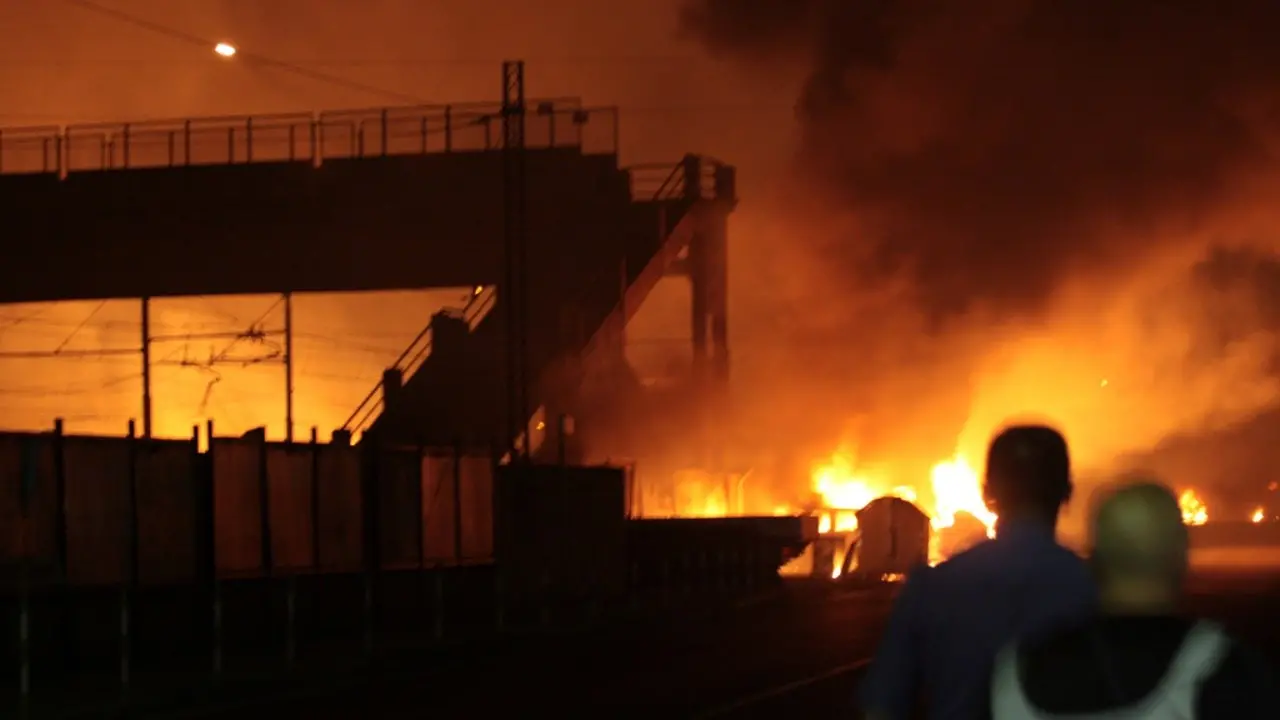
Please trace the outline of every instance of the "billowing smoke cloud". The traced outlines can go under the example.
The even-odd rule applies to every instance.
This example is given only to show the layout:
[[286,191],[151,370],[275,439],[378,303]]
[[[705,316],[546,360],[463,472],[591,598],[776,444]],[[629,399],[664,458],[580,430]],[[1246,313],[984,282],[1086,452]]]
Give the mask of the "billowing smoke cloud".
[[1086,269],[1122,267],[1153,248],[1213,227],[1251,179],[1270,161],[1268,131],[1276,127],[1280,45],[1274,42],[1280,6],[1266,0],[1140,0],[1104,4],[1030,0],[687,0],[682,19],[685,29],[717,54],[757,62],[801,62],[812,68],[796,108],[803,127],[801,162],[811,180],[856,216],[856,231],[822,249],[851,276],[906,274],[921,308],[935,318],[963,313],[978,305],[1004,313],[1039,309],[1064,279]]
[[[1014,416],[1044,418],[1065,428],[1081,468],[1109,468],[1174,436],[1204,436],[1248,421],[1280,401],[1277,285],[1280,214],[1272,200],[1280,190],[1280,46],[1272,37],[1280,22],[1280,4],[1263,0],[1134,0],[1121,3],[1082,3],[1053,0],[685,0],[681,27],[705,49],[750,73],[778,65],[808,68],[795,104],[801,139],[795,168],[810,203],[818,197],[824,232],[792,234],[825,276],[824,293],[811,303],[843,306],[835,320],[859,345],[845,356],[864,387],[848,413],[874,413],[876,433],[894,435],[883,450],[896,458],[943,453],[920,436],[952,433],[957,451],[976,461],[993,429]],[[1200,475],[1174,478],[1178,483],[1208,482]],[[811,217],[800,217],[798,228],[818,225]]]

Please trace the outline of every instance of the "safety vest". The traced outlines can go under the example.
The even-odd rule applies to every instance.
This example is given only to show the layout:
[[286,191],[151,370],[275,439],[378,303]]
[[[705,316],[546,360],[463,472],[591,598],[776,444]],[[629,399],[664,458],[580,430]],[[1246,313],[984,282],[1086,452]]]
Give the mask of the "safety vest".
[[[1202,621],[1192,627],[1167,671],[1154,690],[1142,699],[1130,705],[1102,712],[1071,715],[1072,720],[1194,720],[1199,690],[1203,682],[1216,671],[1227,651],[1229,643],[1226,635],[1216,624]],[[1026,697],[1019,676],[1018,650],[1016,645],[1005,648],[997,657],[991,689],[992,720],[1051,720],[1058,716],[1037,710]]]

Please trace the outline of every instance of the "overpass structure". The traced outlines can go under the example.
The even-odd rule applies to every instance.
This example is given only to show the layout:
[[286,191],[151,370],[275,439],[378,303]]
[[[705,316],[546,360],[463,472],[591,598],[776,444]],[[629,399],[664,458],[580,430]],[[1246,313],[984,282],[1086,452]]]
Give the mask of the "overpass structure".
[[[625,326],[662,276],[679,273],[692,281],[692,375],[702,388],[727,375],[726,223],[735,201],[734,167],[695,154],[667,163],[621,168],[617,153],[617,111],[566,99],[524,102],[521,90],[518,147],[511,147],[511,104],[489,103],[281,115],[0,130],[0,214],[5,221],[4,262],[0,264],[0,303],[137,297],[142,303],[144,367],[150,332],[145,326],[147,300],[165,296],[353,291],[472,286],[477,290],[469,306],[437,314],[335,436],[338,441],[377,437],[392,444],[511,447],[513,427],[525,427],[527,447],[565,447],[565,442],[545,444],[562,427],[586,429],[608,424],[610,400],[639,386],[624,357]],[[522,325],[528,417],[517,426],[503,419],[503,398],[512,392],[505,366],[515,317]],[[511,293],[509,233],[519,223],[525,259],[523,292]],[[515,219],[508,199],[517,181],[523,208]],[[509,170],[512,153],[519,153],[522,177],[514,181]]]

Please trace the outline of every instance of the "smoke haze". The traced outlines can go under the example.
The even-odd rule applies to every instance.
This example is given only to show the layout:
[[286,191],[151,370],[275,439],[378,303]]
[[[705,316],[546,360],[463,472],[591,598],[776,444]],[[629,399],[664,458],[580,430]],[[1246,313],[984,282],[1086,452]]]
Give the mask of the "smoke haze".
[[[785,446],[800,457],[823,458],[848,434],[867,456],[893,457],[925,467],[957,449],[976,460],[993,426],[1022,413],[1046,416],[1064,426],[1082,464],[1103,464],[1177,433],[1200,433],[1247,419],[1275,402],[1275,247],[1280,48],[1274,41],[1280,4],[1240,0],[1090,3],[1043,0],[667,0],[515,2],[511,0],[276,0],[272,2],[119,0],[108,5],[207,39],[229,39],[250,51],[434,103],[495,99],[502,59],[527,59],[530,96],[583,96],[590,104],[622,106],[621,162],[673,161],[686,151],[704,152],[738,165],[742,203],[732,220],[731,280],[734,422],[724,423],[744,447]],[[62,2],[0,4],[0,124],[23,125],[378,106],[395,100],[243,63],[224,63],[203,46],[112,21]],[[63,386],[66,365],[23,366],[13,389],[38,388],[38,405],[6,396],[4,410],[27,412],[20,424],[42,428],[69,404],[117,429],[136,408],[134,392],[103,400],[97,376],[54,396],[41,389]],[[397,352],[398,336],[415,330],[426,305],[400,300],[377,311],[398,321],[376,339],[377,357],[316,359],[314,378],[359,376],[317,403],[316,415],[341,412]],[[688,337],[687,290],[677,280],[658,289],[628,337],[654,356]],[[229,376],[206,404],[207,377],[170,367],[182,405],[170,414],[179,432],[207,407],[236,404]],[[4,315],[6,349],[57,346],[93,308],[66,310],[39,338]],[[308,331],[324,338],[345,337],[366,311],[317,298]],[[260,300],[230,314],[253,317]],[[111,338],[132,343],[132,326]],[[116,322],[136,322],[126,307]]]
[[827,220],[801,252],[815,259],[809,285],[844,289],[838,323],[862,340],[879,363],[855,356],[874,407],[902,436],[932,424],[964,426],[958,446],[976,458],[993,428],[1012,416],[1031,415],[1063,424],[1082,464],[1100,465],[1177,432],[1202,432],[1246,419],[1275,402],[1275,193],[1280,187],[1274,153],[1280,125],[1280,47],[1274,41],[1280,6],[1264,1],[1073,3],[1039,0],[942,1],[874,0],[687,0],[681,14],[683,33],[704,48],[752,73],[771,65],[803,68],[807,78],[795,99],[800,135],[795,174]]

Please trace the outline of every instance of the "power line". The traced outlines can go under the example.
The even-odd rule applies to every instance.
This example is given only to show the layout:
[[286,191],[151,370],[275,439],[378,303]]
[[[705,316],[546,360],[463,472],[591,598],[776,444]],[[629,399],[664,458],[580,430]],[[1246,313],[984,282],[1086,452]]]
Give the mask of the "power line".
[[187,342],[203,340],[229,340],[260,339],[267,336],[284,334],[284,330],[266,330],[251,326],[248,330],[240,331],[210,332],[194,332],[182,334],[164,335],[154,335],[149,338],[152,343],[171,342]]
[[85,318],[78,323],[75,327],[62,341],[55,349],[54,353],[62,352],[68,343],[91,321],[94,316],[106,306],[108,300],[101,300]]
[[[315,81],[373,95],[377,95],[408,104],[423,104],[421,99],[411,95],[361,82],[289,62],[280,60],[255,52],[248,52],[238,49],[231,62],[244,62],[289,73]],[[152,21],[131,13],[104,6],[90,0],[62,0],[63,2],[131,26],[202,48],[211,54],[218,41],[189,33],[177,28]]]
[[[503,61],[502,57],[471,57],[465,58],[433,57],[399,58],[274,58],[278,62],[310,68],[445,68],[470,67],[490,69]],[[706,57],[694,55],[584,55],[580,56],[525,56],[527,62],[541,66],[647,66],[704,62]],[[1,60],[0,67],[74,67],[78,66],[109,67],[144,67],[197,65],[201,63],[154,60],[117,60],[107,59],[90,61],[47,58],[27,60]]]
[[0,360],[5,359],[93,359],[117,356],[138,355],[140,351],[138,348],[106,348],[90,350],[19,351],[0,351]]

